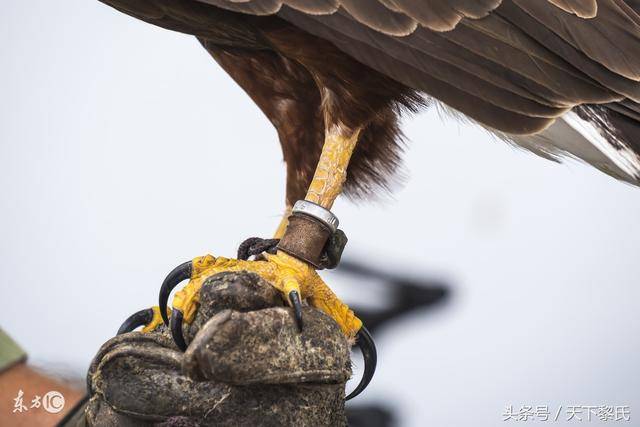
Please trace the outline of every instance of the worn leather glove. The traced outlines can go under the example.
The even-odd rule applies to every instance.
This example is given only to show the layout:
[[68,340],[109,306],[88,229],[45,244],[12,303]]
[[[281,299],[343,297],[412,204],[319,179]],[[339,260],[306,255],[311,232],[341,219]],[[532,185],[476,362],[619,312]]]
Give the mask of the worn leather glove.
[[311,307],[304,307],[304,331],[298,331],[291,308],[285,307],[277,291],[256,274],[244,272],[226,272],[210,277],[200,290],[200,306],[194,322],[184,330],[189,346],[185,353],[179,352],[164,325],[149,333],[133,332],[112,338],[103,345],[95,357],[88,372],[88,385],[91,397],[81,423],[92,426],[271,426],[334,426],[347,425],[344,412],[345,384],[350,375],[349,344],[335,322],[323,313]]

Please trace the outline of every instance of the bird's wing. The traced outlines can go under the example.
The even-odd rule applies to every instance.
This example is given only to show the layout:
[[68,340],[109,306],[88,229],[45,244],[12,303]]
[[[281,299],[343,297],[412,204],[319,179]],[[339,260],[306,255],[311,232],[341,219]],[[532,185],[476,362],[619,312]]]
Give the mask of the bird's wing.
[[[486,127],[511,137],[513,141],[538,153],[553,157],[564,153],[580,158],[610,174],[636,184],[640,182],[640,8],[638,0],[283,0],[198,0],[220,7],[243,13],[259,15],[275,14],[308,32],[332,42],[340,49],[361,62],[411,87],[424,92]],[[598,108],[586,107],[576,110],[582,104],[599,104]]]

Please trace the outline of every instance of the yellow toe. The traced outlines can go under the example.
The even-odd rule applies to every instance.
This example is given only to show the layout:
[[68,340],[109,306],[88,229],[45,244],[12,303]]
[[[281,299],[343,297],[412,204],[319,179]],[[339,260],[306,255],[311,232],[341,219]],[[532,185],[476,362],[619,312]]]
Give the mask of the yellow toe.
[[[160,312],[160,308],[157,306],[152,307],[153,315],[151,322],[144,326],[142,330],[143,333],[154,331],[159,325],[163,324],[163,320]],[[167,315],[170,316],[171,314],[171,309],[167,307]]]
[[173,300],[172,307],[183,312],[184,322],[191,323],[195,316],[199,302],[199,291],[206,279],[218,273],[228,271],[248,271],[256,273],[282,293],[286,302],[291,291],[297,291],[302,299],[309,299],[310,304],[326,313],[336,321],[347,337],[353,338],[362,326],[362,322],[355,316],[352,310],[337,297],[320,277],[314,268],[309,264],[283,252],[279,251],[274,255],[265,253],[266,260],[250,261],[232,259],[208,255],[194,259],[192,276],[188,284],[181,290],[177,292]]

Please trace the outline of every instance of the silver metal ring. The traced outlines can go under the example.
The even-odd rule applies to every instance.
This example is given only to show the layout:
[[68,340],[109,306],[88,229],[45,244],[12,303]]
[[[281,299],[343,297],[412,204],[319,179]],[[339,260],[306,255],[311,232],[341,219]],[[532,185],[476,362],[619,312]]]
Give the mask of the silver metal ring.
[[292,209],[292,213],[301,213],[312,217],[318,220],[324,224],[334,233],[336,232],[339,222],[338,218],[329,210],[319,205],[309,201],[303,200],[298,200],[294,205]]

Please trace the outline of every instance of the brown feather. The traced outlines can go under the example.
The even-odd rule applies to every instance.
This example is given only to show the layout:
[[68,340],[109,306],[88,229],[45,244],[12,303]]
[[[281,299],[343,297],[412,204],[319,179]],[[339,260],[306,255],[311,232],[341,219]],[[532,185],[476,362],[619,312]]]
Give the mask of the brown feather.
[[[156,25],[198,36],[211,55],[248,94],[277,129],[287,167],[287,202],[303,198],[314,171],[324,138],[324,128],[335,124],[352,129],[363,129],[349,168],[346,189],[351,195],[370,195],[378,188],[388,187],[388,177],[398,168],[401,137],[397,119],[403,110],[415,111],[424,104],[424,94],[433,97],[491,129],[515,136],[541,133],[572,107],[585,120],[596,125],[615,149],[632,159],[636,145],[627,139],[637,137],[640,109],[640,19],[637,0],[601,0],[594,17],[592,0],[558,0],[548,1],[510,0],[420,0],[146,0],[102,0],[125,12]],[[580,152],[565,146],[554,151],[553,141],[541,137],[547,147],[527,146],[534,151],[553,158],[558,151]],[[591,150],[595,160],[599,163],[604,154]],[[596,167],[608,171],[600,162]]]
[[315,15],[328,14],[336,12],[340,6],[340,2],[337,0],[286,0],[286,5],[292,8],[305,13]]
[[[601,85],[640,103],[640,85],[636,82],[614,72],[600,63],[595,61],[557,35],[546,27],[542,25],[513,2],[505,2],[496,13],[513,27],[518,28],[531,38],[534,43],[544,47],[550,54],[554,55],[572,66],[575,71],[585,77],[592,79]],[[503,36],[510,39],[508,32],[509,24],[505,29],[508,33]],[[591,37],[598,38],[597,33]]]
[[[539,45],[525,46],[518,44],[510,44],[494,34],[472,25],[465,24],[459,26],[456,30],[436,35],[447,39],[456,45],[450,49],[463,55],[463,50],[467,50],[507,69],[511,72],[509,78],[514,81],[518,81],[533,93],[541,95],[555,105],[574,105],[580,103],[589,103],[600,102],[604,100],[621,100],[623,96],[603,87],[592,80],[579,75],[576,70],[554,56],[548,57]],[[511,38],[518,29],[511,28],[510,32]],[[520,34],[526,38],[525,33]],[[487,19],[481,21],[486,23]]]
[[449,2],[453,8],[459,11],[464,17],[476,19],[483,18],[500,5],[501,0],[450,0]]
[[[347,37],[346,33],[338,33],[327,26],[319,24],[317,17],[291,15],[292,11],[282,10],[283,16],[295,22],[317,36],[333,40],[337,47],[360,61],[406,85],[415,88],[446,102],[450,106],[466,113],[483,123],[490,123],[492,127],[504,130],[511,133],[532,133],[545,128],[552,120],[520,114],[484,100],[482,97],[464,91],[460,88],[469,84],[462,79],[454,85],[433,77],[424,70],[405,62],[401,62],[397,57],[390,57],[390,49],[375,48],[371,45],[354,38]],[[323,20],[324,24],[334,22],[340,16],[332,15]],[[488,85],[474,88],[489,95]],[[394,55],[400,54],[403,47],[400,43],[396,50],[392,48]],[[460,69],[458,76],[462,72],[465,78],[477,79]],[[414,52],[409,52],[405,56],[412,57],[411,61],[416,60]],[[494,97],[504,94],[503,90],[490,95]],[[373,41],[377,36],[373,33],[367,33]],[[358,30],[371,31],[364,27]],[[349,27],[349,31],[353,31],[354,27]],[[428,66],[428,60],[422,63]],[[441,70],[434,71],[441,74]]]
[[282,0],[261,0],[257,1],[251,0],[239,2],[230,0],[197,0],[204,3],[234,12],[262,16],[271,15],[277,13],[280,9],[282,5]]
[[385,6],[376,0],[341,0],[342,8],[348,12],[355,20],[369,27],[388,35],[395,36],[405,36],[412,33],[417,27],[417,22],[410,17],[402,13],[398,13],[385,7]]
[[588,57],[617,74],[636,81],[640,81],[640,26],[633,16],[629,14],[614,0],[600,0],[597,18],[591,19],[583,19],[577,16],[565,13],[558,8],[546,7],[544,3],[528,0],[514,0],[514,3],[541,25],[547,28],[563,40]]
[[598,9],[597,0],[547,0],[551,3],[557,6],[567,12],[572,13],[581,18],[585,18],[586,19],[595,17],[597,13]]
[[400,11],[423,26],[436,31],[447,31],[456,27],[464,15],[460,13],[446,0],[432,0],[428,2],[428,6],[425,7],[425,2],[420,0],[389,0],[394,3],[395,7]]

